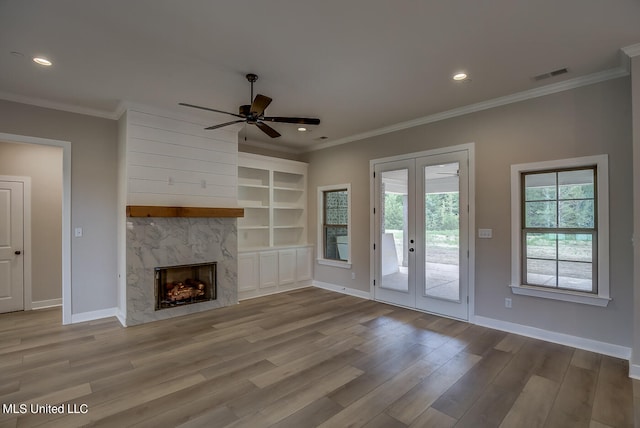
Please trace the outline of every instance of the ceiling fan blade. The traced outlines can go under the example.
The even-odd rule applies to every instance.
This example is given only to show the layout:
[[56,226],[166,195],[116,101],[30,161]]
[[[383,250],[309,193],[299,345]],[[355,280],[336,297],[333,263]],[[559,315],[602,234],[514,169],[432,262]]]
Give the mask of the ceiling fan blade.
[[304,124],[307,125],[320,125],[320,119],[314,118],[287,117],[264,117],[262,120],[266,121],[284,123]]
[[226,126],[238,123],[245,122],[245,120],[237,120],[229,122],[228,122],[216,125],[215,125],[205,128],[205,130],[211,130],[220,128]]
[[251,113],[258,115],[256,116],[261,116],[264,112],[267,107],[272,101],[272,99],[266,96],[259,94],[257,94],[252,104],[250,109]]
[[261,122],[255,122],[255,125],[265,133],[271,137],[272,138],[276,138],[282,136],[277,131],[266,124]]
[[219,110],[201,106],[185,103],[179,103],[179,105],[209,111],[226,114],[231,115],[237,117],[243,118],[243,116],[237,114]]

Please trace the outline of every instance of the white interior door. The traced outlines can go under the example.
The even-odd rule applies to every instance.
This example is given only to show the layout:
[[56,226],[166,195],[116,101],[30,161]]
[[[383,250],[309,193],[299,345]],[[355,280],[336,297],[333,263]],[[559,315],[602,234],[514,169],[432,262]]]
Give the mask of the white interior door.
[[464,320],[468,320],[468,280],[469,276],[468,251],[468,156],[466,150],[449,153],[375,164],[375,198],[374,202],[375,236],[375,276],[374,299]]
[[23,218],[24,214],[23,183],[17,182],[0,181],[0,312],[7,312],[24,310],[24,265],[22,253],[23,249]]

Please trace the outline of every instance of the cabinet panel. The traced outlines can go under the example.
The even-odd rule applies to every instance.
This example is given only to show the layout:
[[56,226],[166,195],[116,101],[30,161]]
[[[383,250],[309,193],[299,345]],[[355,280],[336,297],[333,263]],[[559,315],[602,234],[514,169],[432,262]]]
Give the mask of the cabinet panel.
[[254,291],[258,289],[259,283],[259,277],[260,273],[259,268],[259,259],[257,253],[249,253],[245,254],[239,254],[238,259],[238,291]]
[[279,250],[279,285],[289,284],[295,282],[296,278],[296,253],[295,249],[288,249],[284,250]]
[[259,256],[260,262],[260,282],[259,286],[261,289],[275,287],[278,285],[278,252],[274,251],[268,251],[266,252],[261,252]]
[[306,247],[302,248],[296,248],[296,281],[307,281],[312,279],[313,253],[312,247]]

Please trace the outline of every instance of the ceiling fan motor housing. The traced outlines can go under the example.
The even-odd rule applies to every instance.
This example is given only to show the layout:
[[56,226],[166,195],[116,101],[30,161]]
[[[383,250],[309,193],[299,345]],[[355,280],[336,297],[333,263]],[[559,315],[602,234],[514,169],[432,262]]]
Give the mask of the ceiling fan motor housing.
[[239,114],[244,117],[246,117],[250,116],[250,113],[251,105],[241,105],[239,108]]

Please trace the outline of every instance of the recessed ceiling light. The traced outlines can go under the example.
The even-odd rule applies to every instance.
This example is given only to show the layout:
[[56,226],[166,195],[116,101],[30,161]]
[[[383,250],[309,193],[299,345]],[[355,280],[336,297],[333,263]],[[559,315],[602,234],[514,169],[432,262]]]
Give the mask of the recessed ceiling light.
[[307,130],[308,129],[304,127],[300,127],[299,126],[298,131],[302,132],[306,132]]
[[52,62],[47,59],[43,57],[34,57],[33,60],[36,63],[43,66],[47,66],[47,67],[52,65]]
[[460,81],[467,79],[468,75],[465,73],[461,72],[453,75],[453,80]]

